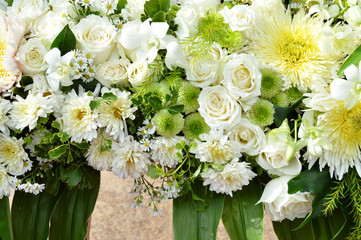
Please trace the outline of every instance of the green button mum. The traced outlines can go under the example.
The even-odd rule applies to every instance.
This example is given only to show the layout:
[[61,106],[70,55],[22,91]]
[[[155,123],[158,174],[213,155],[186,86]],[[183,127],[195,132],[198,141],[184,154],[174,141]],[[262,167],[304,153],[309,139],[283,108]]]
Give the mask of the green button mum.
[[182,130],[184,126],[184,122],[183,115],[180,113],[173,115],[168,111],[168,110],[164,109],[155,114],[153,118],[153,124],[155,125],[156,131],[159,135],[161,135],[165,137],[172,137],[176,135]]

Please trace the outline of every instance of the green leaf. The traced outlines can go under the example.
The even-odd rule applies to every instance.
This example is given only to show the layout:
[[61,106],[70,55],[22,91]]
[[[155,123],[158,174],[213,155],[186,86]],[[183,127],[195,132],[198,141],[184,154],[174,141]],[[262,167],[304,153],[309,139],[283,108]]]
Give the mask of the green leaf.
[[[224,196],[217,194],[212,194],[208,191],[207,197],[205,195],[205,200],[208,206],[204,211],[197,211],[193,203],[192,195],[191,191],[187,194],[173,200],[173,217],[174,239],[177,240],[215,240],[216,238],[218,225],[221,217],[223,208]],[[203,187],[199,181],[194,187],[193,185],[193,190],[197,191],[197,195],[201,195],[201,193],[207,188]]]
[[147,15],[152,18],[156,13],[160,11],[160,7],[159,0],[150,0],[146,2],[145,2],[144,6],[144,10]]
[[200,173],[202,168],[202,165],[200,164],[195,172],[193,173],[192,178],[196,178]]
[[11,216],[13,225],[14,237],[15,240],[47,240],[49,232],[49,222],[51,214],[61,194],[60,190],[57,196],[52,195],[45,191],[42,192],[37,195],[20,191],[16,191],[14,197],[12,207],[12,211]]
[[148,176],[153,179],[157,179],[159,176],[158,172],[157,171],[157,167],[154,165],[150,165],[148,169],[148,171],[147,176]]
[[280,127],[285,119],[290,117],[290,116],[294,111],[297,106],[302,102],[303,98],[302,98],[299,100],[294,104],[290,107],[285,107],[275,106],[274,120],[277,127]]
[[117,9],[115,10],[115,14],[117,14],[121,13],[121,11],[125,6],[127,4],[127,0],[119,0],[117,4]]
[[228,194],[225,198],[222,219],[224,225],[231,240],[263,240],[263,208],[262,204],[256,204],[261,197],[262,193],[262,188],[258,178],[252,180],[250,184],[246,186],[240,191],[235,192],[231,198]]
[[22,87],[29,85],[33,83],[33,81],[32,77],[28,76],[24,76],[22,77],[20,83],[21,81],[21,86],[24,86]]
[[161,11],[165,12],[166,14],[170,9],[171,5],[170,0],[159,0],[160,10]]
[[303,223],[298,227],[300,228],[304,226],[310,219],[317,217],[321,215],[324,208],[325,199],[324,199],[329,192],[332,182],[328,169],[325,169],[320,173],[318,164],[315,164],[310,170],[306,170],[302,172],[297,176],[288,182],[288,193],[291,194],[297,193],[298,191],[303,192],[310,192],[314,193],[314,198],[312,202],[312,210]]
[[5,240],[13,240],[13,234],[11,221],[10,212],[10,208],[9,199],[7,196],[3,196],[0,200],[0,239]]
[[159,97],[153,96],[148,99],[150,104],[155,111],[158,111],[162,109],[162,101],[158,98]]
[[103,100],[110,100],[115,101],[117,100],[117,96],[112,93],[113,92],[106,92],[108,93],[104,93],[102,97]]
[[83,172],[79,166],[71,165],[73,166],[71,166],[63,171],[60,177],[60,179],[64,181],[72,188],[79,184],[83,176]]
[[61,145],[49,151],[49,157],[52,158],[58,158],[64,154],[65,154],[67,149],[67,145]]
[[166,13],[162,11],[160,11],[155,14],[154,15],[152,18],[152,22],[166,22]]
[[97,174],[94,178],[95,178],[96,184],[92,189],[87,189],[81,190],[77,188],[70,190],[66,188],[60,198],[54,209],[51,219],[51,226],[50,231],[49,240],[62,240],[69,239],[80,240],[84,240],[87,234],[87,223],[94,209],[96,201],[98,196],[100,183],[100,174],[98,171]]
[[177,114],[183,111],[184,109],[184,105],[174,105],[176,106],[172,106],[168,108],[169,113],[171,113],[173,115]]
[[71,144],[80,149],[88,149],[89,148],[89,144],[87,142],[77,143],[76,142],[72,142]]
[[343,77],[345,69],[351,65],[356,65],[354,66],[358,67],[359,63],[361,60],[361,44],[346,60],[342,65],[338,72],[337,71],[337,75],[339,78]]
[[64,28],[55,39],[52,44],[50,49],[57,48],[60,50],[62,56],[69,52],[76,49],[76,38],[75,36],[68,25],[67,24]]
[[91,110],[93,111],[98,108],[99,108],[101,103],[100,102],[99,100],[91,100],[89,105]]
[[56,121],[53,121],[52,123],[52,127],[59,130],[61,129],[60,123]]

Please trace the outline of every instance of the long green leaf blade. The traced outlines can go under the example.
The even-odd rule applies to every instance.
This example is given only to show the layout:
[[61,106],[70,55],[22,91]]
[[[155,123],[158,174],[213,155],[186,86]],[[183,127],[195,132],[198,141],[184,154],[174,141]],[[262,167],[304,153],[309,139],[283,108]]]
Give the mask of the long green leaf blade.
[[96,201],[98,196],[100,184],[100,174],[98,171],[95,177],[97,181],[95,186],[90,189],[85,189],[81,190],[77,188],[70,190],[66,188],[63,193],[60,199],[55,207],[51,220],[51,226],[50,231],[49,240],[62,240],[67,239],[82,240],[86,238],[87,232],[87,223],[94,209]]
[[249,185],[245,187],[240,191],[233,194],[233,197],[227,196],[225,198],[222,220],[224,225],[231,240],[263,240],[263,230],[264,226],[263,221],[263,208],[262,204],[255,205],[261,197],[262,193],[262,188],[260,183],[258,179],[254,179]]
[[197,240],[216,240],[217,230],[218,226],[222,213],[223,209],[224,197],[223,195],[213,194],[213,197],[207,197],[205,200],[208,205],[204,211],[197,211],[194,204],[191,193],[189,193],[184,196],[173,200],[173,216],[174,238],[176,240],[190,240],[188,239]]
[[10,209],[9,198],[5,196],[2,196],[4,197],[0,199],[0,239],[5,240],[13,240],[13,236],[11,222],[10,213]]
[[30,193],[26,193],[21,191],[16,191],[13,201],[11,217],[13,226],[14,236],[14,240],[21,240],[25,239],[30,240],[45,240],[48,238],[49,230],[49,223],[50,217],[55,205],[59,198],[60,194],[58,196],[54,196],[45,191],[38,194],[39,195],[34,195]]
[[357,68],[361,59],[361,44],[346,60],[342,65],[337,74],[340,79],[344,74],[345,69],[351,65],[354,64]]

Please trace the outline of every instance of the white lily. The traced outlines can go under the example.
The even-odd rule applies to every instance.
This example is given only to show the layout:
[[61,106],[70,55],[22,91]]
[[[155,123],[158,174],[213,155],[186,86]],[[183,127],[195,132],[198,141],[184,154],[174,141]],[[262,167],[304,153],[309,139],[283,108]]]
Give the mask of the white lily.
[[347,68],[346,68],[344,72],[347,79],[348,80],[341,79],[337,79],[333,80],[330,86],[331,94],[332,98],[336,99],[337,100],[344,101],[345,108],[347,109],[351,109],[357,102],[357,101],[361,101],[361,66],[360,64],[359,69],[354,65],[352,65]]
[[47,53],[45,57],[45,61],[48,63],[49,67],[46,73],[47,73],[47,79],[50,86],[52,90],[56,91],[60,88],[59,87],[60,82],[62,86],[69,86],[73,84],[71,79],[70,76],[72,71],[72,67],[70,65],[72,59],[74,55],[74,53],[73,52],[69,52],[63,56],[61,56],[61,52],[58,48],[54,48]]
[[147,60],[150,64],[157,56],[159,49],[166,49],[168,44],[177,40],[172,36],[167,34],[169,27],[168,23],[162,22],[154,22],[150,23],[151,19],[148,19],[140,25],[140,27],[138,31],[132,28],[124,28],[121,34],[120,38],[120,42],[126,49],[131,50],[136,49],[136,55],[137,59]]

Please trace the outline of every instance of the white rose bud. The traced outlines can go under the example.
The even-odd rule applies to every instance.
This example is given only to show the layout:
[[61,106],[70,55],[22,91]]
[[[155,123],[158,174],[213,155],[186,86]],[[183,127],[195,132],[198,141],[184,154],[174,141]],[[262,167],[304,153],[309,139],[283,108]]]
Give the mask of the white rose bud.
[[230,27],[232,31],[243,31],[250,28],[253,25],[254,17],[253,11],[249,10],[252,9],[250,6],[244,5],[237,5],[230,9],[227,6],[220,12],[223,16],[225,20],[224,22],[229,24]]
[[129,60],[125,59],[113,59],[98,65],[95,78],[105,86],[109,88],[114,84],[119,84],[123,86],[125,85],[128,79],[128,77],[127,70],[130,63]]
[[140,60],[131,64],[128,69],[128,81],[131,83],[132,87],[137,87],[141,85],[149,75],[150,73],[148,67],[148,63],[144,60]]
[[65,27],[66,23],[66,18],[62,17],[60,13],[59,14],[52,11],[49,11],[48,13],[42,16],[35,21],[32,25],[30,29],[31,33],[31,37],[36,37],[47,41],[50,45],[56,37],[62,30]]
[[205,120],[205,121],[210,127],[219,128],[229,128],[233,126],[239,122],[241,118],[241,114],[242,110],[240,105],[229,95],[227,89],[221,86],[215,86],[209,87],[203,89],[198,97],[198,101],[200,106],[198,110],[201,115]]
[[17,59],[18,57],[20,63],[20,67],[24,75],[29,75],[31,76],[45,71],[48,65],[47,64],[44,58],[48,51],[47,50],[43,44],[40,39],[32,38],[34,39],[29,39],[29,40],[19,47],[19,49],[17,53]]
[[32,22],[33,21],[45,13],[48,9],[48,4],[47,0],[14,0],[10,11],[16,16],[24,20],[27,26],[29,26]]
[[95,15],[90,15],[85,18],[81,20],[74,28],[74,33],[79,44],[79,48],[94,55],[94,64],[98,64],[107,60],[109,57],[114,46],[113,40],[116,35],[116,28],[105,18],[100,17]]
[[242,54],[236,56],[231,60],[226,63],[223,70],[224,79],[222,83],[228,89],[231,96],[236,99],[241,98],[241,100],[246,101],[250,100],[252,98],[259,96],[261,92],[260,89],[261,88],[262,76],[258,69],[255,57],[251,55]]
[[288,219],[292,221],[296,218],[303,218],[311,211],[312,207],[312,201],[314,197],[311,193],[307,192],[298,192],[294,194],[288,194],[288,182],[293,176],[283,176],[272,180],[268,182],[260,199],[258,203],[264,202],[265,209],[272,221],[281,221],[285,219]]
[[260,151],[264,146],[266,143],[266,138],[263,130],[258,126],[252,123],[247,119],[246,118],[242,118],[239,123],[238,123],[233,127],[230,129],[228,129],[229,137],[230,139],[238,142],[241,144],[240,151],[249,155],[253,156],[258,155]]

